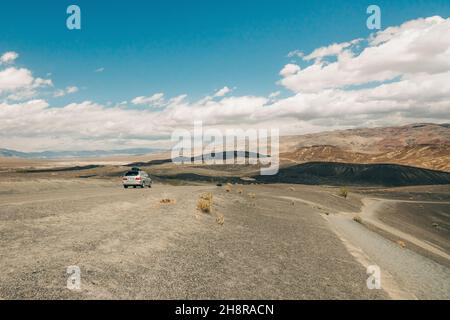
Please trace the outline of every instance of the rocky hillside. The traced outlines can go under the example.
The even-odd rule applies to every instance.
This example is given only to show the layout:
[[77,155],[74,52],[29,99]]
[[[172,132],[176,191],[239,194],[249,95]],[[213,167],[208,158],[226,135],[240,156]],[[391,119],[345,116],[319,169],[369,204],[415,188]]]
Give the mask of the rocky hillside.
[[281,142],[282,159],[287,162],[301,163],[318,161],[319,162],[337,162],[373,164],[378,163],[399,164],[444,171],[450,171],[450,125],[446,124],[439,125],[435,124],[417,124],[399,127],[345,130],[298,136],[284,137]]

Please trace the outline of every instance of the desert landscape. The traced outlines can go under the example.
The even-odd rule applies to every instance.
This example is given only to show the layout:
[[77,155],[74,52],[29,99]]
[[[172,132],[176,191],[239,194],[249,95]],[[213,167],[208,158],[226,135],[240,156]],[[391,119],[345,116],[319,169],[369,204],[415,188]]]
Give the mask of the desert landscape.
[[[83,158],[29,158],[3,154],[0,160],[0,299],[333,299],[450,299],[450,125],[417,124],[399,127],[343,130],[300,136],[281,137],[281,168],[276,176],[260,176],[258,165],[213,165],[175,164],[170,161],[170,153],[159,150],[145,155],[113,155]],[[132,167],[137,166],[149,173],[154,182],[152,188],[124,190],[121,184],[122,175]],[[81,290],[68,290],[66,267],[75,265],[81,268]],[[370,290],[367,286],[367,266],[378,265],[381,271],[381,290]]]
[[3,3],[0,12],[0,304],[13,310],[32,310],[17,304],[33,304],[32,308],[76,301],[71,309],[83,312],[88,305],[128,317],[135,311],[160,319],[288,318],[311,310],[314,315],[329,312],[356,315],[353,300],[363,300],[367,310],[387,314],[388,308],[398,306],[403,316],[433,299],[431,309],[450,299],[450,0],[380,1],[373,3],[361,0],[319,1],[184,1],[91,1],[17,0]]

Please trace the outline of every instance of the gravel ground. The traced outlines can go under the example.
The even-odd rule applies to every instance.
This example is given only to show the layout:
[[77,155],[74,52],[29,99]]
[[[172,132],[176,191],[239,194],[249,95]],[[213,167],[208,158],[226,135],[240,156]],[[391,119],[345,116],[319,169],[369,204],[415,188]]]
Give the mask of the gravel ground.
[[394,287],[389,289],[394,291],[400,290],[400,298],[433,299],[450,299],[450,269],[432,260],[427,258],[384,238],[378,234],[369,230],[362,225],[355,222],[348,217],[337,215],[329,217],[331,223],[338,231],[343,236],[354,246],[358,247],[369,260],[370,264],[378,265],[381,270],[381,274],[388,278],[393,277],[395,283]]
[[[112,182],[93,179],[68,180],[0,181],[0,298],[7,299],[258,299],[385,299],[389,297],[384,290],[367,290],[365,267],[354,258],[324,218],[327,207],[356,211],[360,203],[356,200],[340,200],[326,188],[296,186],[294,191],[287,186],[234,186],[230,193],[216,186],[176,186],[156,185],[151,189],[124,189]],[[195,209],[198,196],[206,190],[214,194],[213,214],[202,214]],[[66,268],[73,265],[81,268],[81,291],[71,291],[66,288],[67,277]],[[306,203],[296,202],[284,197],[301,197],[309,199]],[[175,200],[173,204],[160,204],[163,197]],[[216,215],[224,215],[224,225],[216,223]],[[313,205],[318,198],[322,205]]]

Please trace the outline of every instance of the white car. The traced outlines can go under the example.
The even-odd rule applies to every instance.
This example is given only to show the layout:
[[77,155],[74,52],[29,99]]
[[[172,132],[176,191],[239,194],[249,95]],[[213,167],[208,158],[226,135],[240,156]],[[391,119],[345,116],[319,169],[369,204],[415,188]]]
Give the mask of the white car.
[[151,188],[152,182],[152,180],[146,172],[141,170],[133,170],[126,172],[122,179],[124,188],[132,187],[135,188],[139,186],[139,187],[143,188],[147,186],[147,187]]

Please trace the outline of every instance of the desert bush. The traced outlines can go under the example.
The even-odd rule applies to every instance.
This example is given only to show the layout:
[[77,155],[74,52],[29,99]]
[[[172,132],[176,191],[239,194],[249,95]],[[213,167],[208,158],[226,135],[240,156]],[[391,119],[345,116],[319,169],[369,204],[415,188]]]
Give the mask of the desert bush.
[[212,212],[212,208],[213,198],[212,193],[205,193],[201,195],[197,202],[197,209],[204,213],[210,213]]
[[253,199],[257,198],[256,197],[256,194],[254,193],[248,193],[248,196]]
[[398,240],[397,243],[401,248],[405,248],[406,247],[406,243],[404,241],[400,240]]
[[231,192],[232,190],[232,185],[229,183],[228,183],[225,188],[226,193],[227,192]]
[[200,198],[205,200],[212,201],[213,197],[212,193],[210,192],[205,192],[207,193],[203,193],[200,197]]
[[216,219],[216,223],[220,225],[223,225],[224,223],[224,218],[223,214],[217,214]]
[[343,187],[341,188],[340,188],[339,192],[339,196],[346,198],[347,198],[348,194],[348,192],[347,188]]
[[357,215],[353,217],[353,221],[357,222],[358,223],[362,224],[362,218],[358,215]]
[[175,202],[175,200],[174,199],[164,198],[165,199],[161,199],[160,202],[162,204],[174,204]]

